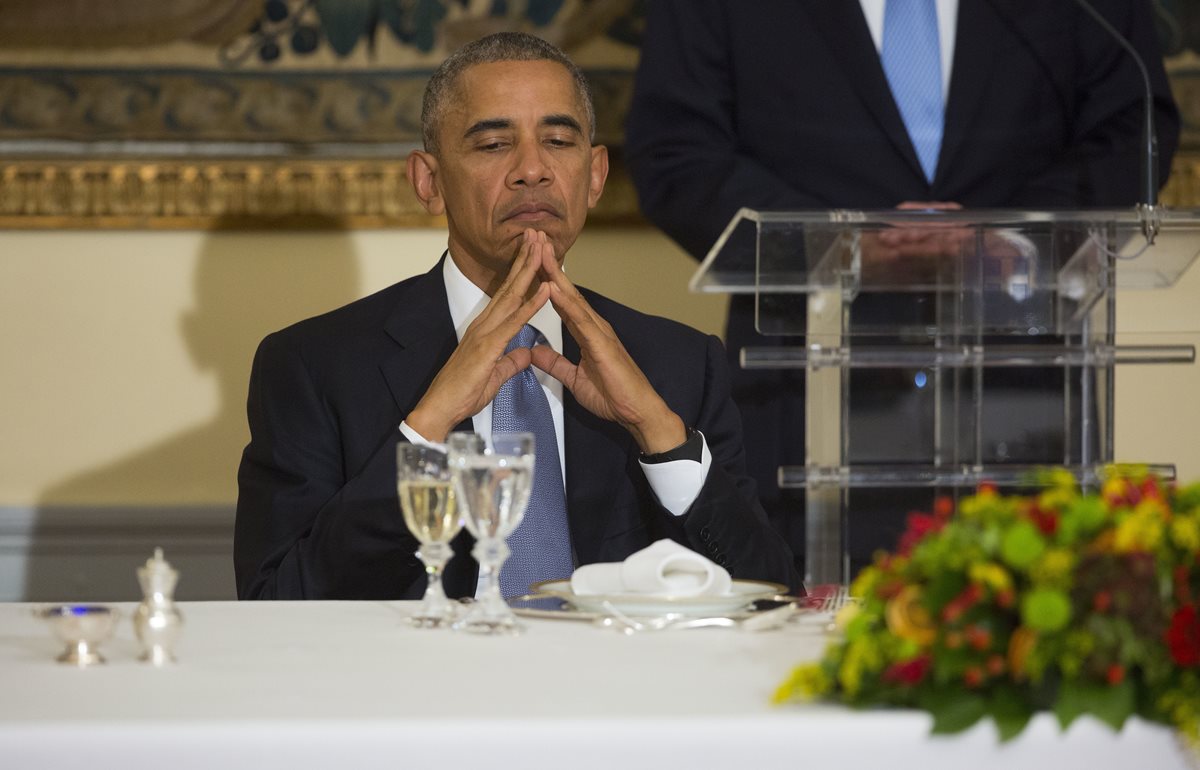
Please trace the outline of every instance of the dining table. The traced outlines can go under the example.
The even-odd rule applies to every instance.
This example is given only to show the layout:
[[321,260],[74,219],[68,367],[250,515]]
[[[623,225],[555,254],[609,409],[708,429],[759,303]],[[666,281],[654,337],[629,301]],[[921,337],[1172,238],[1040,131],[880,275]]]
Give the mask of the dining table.
[[33,603],[0,604],[0,767],[13,770],[75,768],[157,769],[470,768],[474,770],[594,768],[872,768],[1011,768],[1180,770],[1197,767],[1197,758],[1169,728],[1131,718],[1119,732],[1087,716],[1063,730],[1051,714],[1037,714],[1019,738],[1003,743],[989,721],[952,736],[931,735],[931,718],[923,712],[891,709],[854,710],[833,704],[773,704],[772,695],[795,665],[819,658],[832,633],[828,612],[799,611],[780,627],[756,631],[733,626],[632,631],[581,612],[544,613],[522,618],[523,634],[495,637],[413,626],[408,620],[417,603],[400,601],[179,602],[183,622],[173,661],[159,666],[142,660],[132,620],[136,604],[110,604],[120,614],[113,635],[98,647],[106,662],[83,666],[56,662],[63,646]]

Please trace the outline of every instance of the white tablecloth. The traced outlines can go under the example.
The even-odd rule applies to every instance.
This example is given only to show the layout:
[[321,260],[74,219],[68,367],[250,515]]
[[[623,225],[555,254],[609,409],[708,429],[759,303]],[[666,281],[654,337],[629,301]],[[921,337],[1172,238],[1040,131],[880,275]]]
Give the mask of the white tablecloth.
[[824,644],[821,623],[801,621],[784,630],[758,633],[713,629],[623,635],[578,621],[528,620],[528,633],[512,639],[408,628],[403,621],[408,604],[365,602],[181,603],[185,621],[177,664],[160,670],[139,662],[127,604],[116,636],[101,648],[109,663],[82,670],[53,661],[60,648],[26,604],[0,604],[0,767],[7,768],[385,768],[705,768],[1042,768],[1091,770],[1122,767],[1164,770],[1189,767],[1188,756],[1168,730],[1134,720],[1119,735],[1086,718],[1061,735],[1052,717],[1040,714],[1018,741],[1000,747],[990,723],[953,738],[931,738],[928,716],[907,711],[854,712],[827,706],[771,707],[770,694],[797,661],[817,657]]

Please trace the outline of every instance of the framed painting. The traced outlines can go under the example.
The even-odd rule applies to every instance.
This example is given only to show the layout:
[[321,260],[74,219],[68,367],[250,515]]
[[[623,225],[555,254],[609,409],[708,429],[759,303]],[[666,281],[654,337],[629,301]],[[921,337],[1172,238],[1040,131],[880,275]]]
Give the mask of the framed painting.
[[[408,190],[403,159],[419,141],[420,97],[429,74],[450,49],[489,32],[514,29],[532,32],[561,45],[589,73],[597,103],[599,141],[609,146],[614,161],[608,189],[592,220],[610,223],[637,222],[636,200],[622,161],[622,136],[647,0],[107,0],[0,0],[0,226],[44,228],[82,227],[207,228],[219,221],[223,226],[378,227],[431,224]],[[1184,120],[1184,136],[1163,200],[1175,207],[1200,204],[1200,1],[1160,0],[1154,3],[1175,92]]]
[[585,69],[596,93],[599,142],[610,145],[616,168],[595,219],[611,223],[637,220],[635,198],[620,161],[621,139],[644,11],[639,0],[264,0],[106,0],[102,4],[71,0],[0,0],[0,227],[86,227],[205,228],[214,225],[379,227],[432,224],[408,189],[404,167],[406,154],[420,143],[420,103],[427,77],[450,49],[495,30],[525,30],[559,44]]

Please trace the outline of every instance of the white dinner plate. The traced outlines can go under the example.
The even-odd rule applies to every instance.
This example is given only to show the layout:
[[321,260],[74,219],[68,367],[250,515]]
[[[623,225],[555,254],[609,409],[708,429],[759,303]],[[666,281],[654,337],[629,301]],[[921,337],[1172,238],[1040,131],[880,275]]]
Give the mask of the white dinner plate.
[[573,592],[569,580],[542,581],[531,586],[532,593],[560,598],[577,610],[605,615],[615,608],[618,612],[633,616],[692,615],[696,616],[723,615],[744,609],[757,600],[784,594],[788,591],[784,585],[764,581],[733,580],[730,593],[718,595],[688,596],[667,596],[643,594],[612,594],[578,595]]

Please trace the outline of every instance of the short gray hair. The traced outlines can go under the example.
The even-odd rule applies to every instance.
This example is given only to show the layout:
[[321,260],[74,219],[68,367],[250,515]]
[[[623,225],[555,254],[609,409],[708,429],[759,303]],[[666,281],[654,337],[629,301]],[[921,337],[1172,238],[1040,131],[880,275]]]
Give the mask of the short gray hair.
[[565,66],[575,82],[577,95],[584,107],[588,124],[589,140],[594,143],[596,127],[595,113],[591,89],[584,73],[561,49],[538,37],[521,32],[501,32],[478,39],[453,52],[433,73],[425,90],[422,104],[421,123],[424,149],[436,155],[439,150],[439,134],[441,120],[449,100],[457,90],[459,78],[465,70],[476,65],[509,61],[553,61]]

